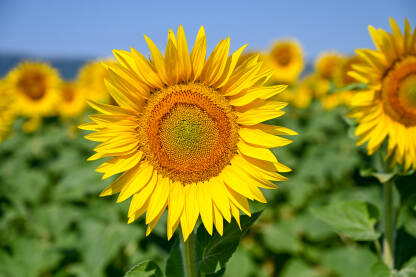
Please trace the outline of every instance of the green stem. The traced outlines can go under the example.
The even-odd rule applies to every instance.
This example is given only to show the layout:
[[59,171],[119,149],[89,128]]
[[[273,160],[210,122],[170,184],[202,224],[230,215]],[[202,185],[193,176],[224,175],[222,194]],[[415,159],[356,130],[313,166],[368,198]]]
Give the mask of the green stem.
[[391,180],[384,183],[384,210],[385,208],[384,215],[384,228],[383,251],[383,259],[386,265],[388,265],[392,269],[394,269],[394,246],[395,224],[394,212],[393,199],[393,188],[394,184]]
[[195,243],[195,237],[194,232],[191,232],[186,242],[184,242],[182,236],[181,237],[181,248],[184,264],[185,273],[185,277],[197,277],[197,266],[196,262]]

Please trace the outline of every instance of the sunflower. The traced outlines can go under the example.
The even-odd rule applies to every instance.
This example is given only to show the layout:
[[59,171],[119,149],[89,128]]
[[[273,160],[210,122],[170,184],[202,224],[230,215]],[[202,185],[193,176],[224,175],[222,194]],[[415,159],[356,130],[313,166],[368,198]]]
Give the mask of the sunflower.
[[101,197],[118,193],[117,203],[132,198],[128,212],[129,224],[146,212],[147,235],[151,232],[167,208],[167,235],[169,240],[180,223],[185,241],[193,230],[199,216],[208,232],[212,234],[214,225],[220,235],[223,231],[223,219],[229,222],[233,216],[239,225],[239,209],[250,216],[248,199],[267,202],[259,188],[272,189],[277,187],[270,181],[281,181],[287,178],[277,173],[291,170],[279,162],[269,149],[285,145],[292,141],[275,135],[292,135],[297,134],[286,128],[264,124],[262,122],[282,115],[286,103],[266,100],[285,89],[286,85],[264,86],[264,82],[273,72],[261,72],[262,63],[256,55],[238,65],[238,59],[246,46],[240,48],[229,57],[230,42],[229,38],[220,41],[206,60],[206,38],[203,26],[198,32],[194,46],[190,54],[184,31],[180,25],[176,37],[173,31],[169,31],[165,55],[161,54],[156,45],[145,35],[152,56],[149,60],[131,47],[131,52],[119,50],[113,51],[119,63],[108,65],[107,69],[110,77],[106,82],[107,89],[119,106],[106,105],[90,101],[90,105],[102,114],[89,116],[94,122],[83,124],[79,128],[96,132],[86,135],[87,139],[100,142],[90,160],[106,157],[113,157],[97,168],[106,178],[118,173],[125,172],[102,192]]
[[0,142],[4,140],[7,135],[9,134],[11,127],[12,124],[15,117],[15,110],[12,108],[14,107],[13,103],[13,99],[8,90],[6,90],[4,81],[0,81]]
[[310,104],[312,100],[314,93],[315,77],[315,75],[311,74],[303,78],[300,82],[293,90],[292,98],[290,103],[295,107],[303,109],[303,108],[307,108]]
[[53,115],[56,111],[56,105],[59,99],[57,92],[60,82],[59,76],[56,70],[47,64],[39,62],[23,62],[9,72],[5,80],[6,84],[5,85],[7,90],[14,95],[16,108],[18,113],[32,118],[36,118]]
[[315,70],[319,77],[329,80],[333,78],[337,69],[342,62],[344,57],[341,55],[335,52],[327,52],[320,54],[315,62]]
[[391,157],[391,164],[402,164],[406,170],[410,168],[416,169],[416,44],[416,31],[412,31],[409,23],[406,19],[403,34],[396,22],[390,17],[390,24],[393,32],[389,33],[381,29],[377,30],[370,25],[369,30],[377,50],[360,49],[355,52],[363,59],[364,64],[353,65],[353,71],[349,74],[359,82],[367,84],[367,89],[355,93],[352,101],[353,111],[351,116],[357,120],[358,124],[356,131],[358,138],[357,145],[367,142],[367,150],[370,155],[376,151],[388,136],[387,157]]
[[114,61],[109,59],[107,60],[100,60],[87,63],[80,71],[78,75],[79,84],[83,94],[87,97],[85,98],[98,102],[109,102],[109,95],[106,87],[104,81],[105,79],[109,78],[109,72],[105,69],[106,64],[116,63]]
[[279,41],[274,44],[267,57],[267,61],[270,67],[275,69],[274,75],[272,77],[272,81],[279,83],[288,83],[290,84],[295,82],[302,71],[304,67],[304,61],[303,52],[301,47],[299,43],[293,40],[286,40],[284,41]]
[[61,116],[65,118],[77,117],[85,110],[86,106],[86,101],[85,97],[79,88],[78,84],[73,82],[64,82],[60,88],[60,96],[59,111]]
[[349,89],[345,89],[345,87],[352,84],[357,83],[358,82],[347,73],[352,70],[352,65],[361,63],[362,61],[360,57],[354,55],[349,57],[342,58],[339,64],[334,71],[333,75],[334,88],[338,90],[324,96],[322,100],[322,103],[325,109],[330,110],[340,105],[344,106],[348,106],[350,104],[354,91]]

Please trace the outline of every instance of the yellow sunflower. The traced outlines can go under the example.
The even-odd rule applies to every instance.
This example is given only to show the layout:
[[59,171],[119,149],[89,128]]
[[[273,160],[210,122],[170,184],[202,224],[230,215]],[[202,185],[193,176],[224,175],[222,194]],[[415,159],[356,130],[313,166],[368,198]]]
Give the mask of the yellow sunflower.
[[8,90],[6,90],[4,81],[0,81],[0,142],[4,140],[7,135],[9,134],[11,127],[12,124],[15,117],[15,112],[13,103],[13,99]]
[[286,128],[264,124],[262,122],[282,115],[286,103],[266,100],[285,89],[286,85],[264,86],[264,82],[273,72],[261,72],[262,62],[255,56],[238,65],[239,58],[245,47],[244,45],[229,57],[230,42],[229,38],[220,41],[206,60],[206,37],[203,27],[199,31],[193,48],[190,54],[184,31],[181,25],[176,36],[173,31],[169,31],[165,55],[161,53],[153,42],[145,36],[151,55],[150,61],[134,49],[129,51],[113,50],[119,63],[107,66],[110,78],[105,81],[109,92],[119,106],[100,104],[90,101],[91,106],[103,114],[89,116],[93,122],[80,125],[81,129],[96,131],[85,137],[91,140],[100,142],[90,160],[113,156],[96,170],[105,174],[102,178],[125,172],[100,194],[104,196],[119,193],[117,203],[131,198],[128,215],[130,223],[146,212],[147,235],[153,229],[166,209],[168,209],[167,234],[169,240],[180,223],[185,241],[193,230],[199,216],[208,232],[212,234],[214,224],[219,234],[223,233],[223,219],[229,222],[233,216],[239,224],[239,209],[250,216],[248,199],[267,202],[259,188],[271,189],[277,186],[270,181],[281,181],[287,179],[276,172],[286,172],[291,170],[280,163],[269,149],[285,145],[292,141],[275,135],[292,135],[297,134]]
[[319,77],[326,79],[332,79],[335,75],[337,69],[342,62],[344,57],[341,55],[335,52],[326,52],[321,54],[320,54],[315,62],[315,70]]
[[109,72],[105,69],[106,64],[116,63],[112,60],[99,60],[85,64],[84,67],[80,71],[78,77],[80,88],[82,92],[86,97],[88,99],[98,102],[106,102],[110,101],[108,92],[104,82],[105,79],[109,78]]
[[299,43],[293,40],[286,40],[284,41],[279,41],[274,44],[267,57],[267,61],[270,67],[275,69],[274,73],[272,77],[274,82],[283,83],[288,83],[290,84],[295,82],[302,71],[304,67],[304,61],[303,52],[301,47]]
[[8,90],[14,95],[16,108],[20,114],[33,118],[38,118],[44,116],[49,116],[55,114],[56,110],[56,105],[59,99],[57,91],[60,84],[60,79],[56,70],[47,64],[39,62],[23,62],[9,72],[5,80],[6,89]]
[[397,163],[404,165],[404,169],[416,168],[416,46],[416,31],[412,31],[409,23],[406,19],[403,34],[396,22],[390,17],[390,24],[393,32],[389,33],[381,29],[377,30],[370,25],[369,30],[377,50],[360,49],[355,52],[363,59],[364,64],[353,65],[354,71],[350,72],[350,76],[354,77],[357,81],[367,84],[367,89],[355,93],[352,102],[353,110],[352,117],[356,118],[358,125],[356,132],[358,139],[357,145],[367,142],[367,150],[371,156],[388,136],[388,157],[392,157],[391,161],[393,165]]
[[328,93],[331,88],[331,85],[334,80],[335,74],[340,65],[343,60],[343,56],[335,52],[326,52],[319,55],[315,62],[314,69],[315,67],[316,82],[314,91],[315,97],[320,98],[324,97]]
[[64,82],[60,88],[60,95],[59,112],[62,117],[66,118],[70,118],[77,117],[85,110],[86,106],[86,100],[84,95],[79,88],[78,84],[73,82]]
[[292,98],[290,103],[294,106],[301,109],[306,108],[310,105],[311,102],[314,95],[314,85],[316,85],[315,80],[315,75],[311,74],[304,78],[300,82],[293,90]]
[[334,87],[338,90],[340,90],[324,96],[322,100],[323,107],[328,110],[330,110],[340,105],[345,106],[349,106],[353,95],[354,91],[346,89],[347,90],[342,90],[347,86],[358,82],[348,74],[352,69],[352,64],[358,64],[362,62],[361,58],[357,56],[352,56],[350,57],[346,57],[341,59],[341,61],[335,70],[333,75]]

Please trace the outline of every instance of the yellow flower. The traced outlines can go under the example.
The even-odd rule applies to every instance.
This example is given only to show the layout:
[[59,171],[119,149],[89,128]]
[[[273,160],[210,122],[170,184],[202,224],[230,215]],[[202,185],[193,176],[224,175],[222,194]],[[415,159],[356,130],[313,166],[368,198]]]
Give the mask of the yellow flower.
[[342,59],[336,69],[335,68],[334,77],[335,87],[339,89],[341,89],[347,86],[353,84],[358,82],[352,77],[349,74],[350,71],[353,70],[352,65],[355,64],[360,64],[364,61],[358,56],[355,55],[353,56],[342,58]]
[[111,64],[116,62],[112,60],[100,60],[98,61],[90,62],[85,65],[80,71],[78,77],[80,88],[87,99],[92,100],[98,102],[109,102],[109,95],[103,80],[109,78],[109,71],[105,69],[106,64]]
[[316,80],[315,75],[312,74],[307,76],[301,80],[299,84],[293,89],[293,92],[291,102],[292,105],[298,108],[307,108],[310,104],[314,95],[314,87],[316,84]]
[[4,140],[5,138],[9,133],[13,122],[15,117],[15,112],[13,103],[13,99],[9,91],[6,90],[4,81],[0,81],[0,142]]
[[388,136],[388,156],[392,157],[391,164],[403,164],[405,169],[416,168],[416,44],[416,32],[412,32],[409,22],[406,20],[403,34],[394,19],[389,19],[393,32],[389,33],[381,29],[377,30],[370,25],[369,30],[377,50],[362,49],[355,51],[364,60],[364,64],[353,65],[354,70],[349,74],[359,82],[367,84],[367,89],[355,93],[352,102],[353,110],[352,117],[356,118],[359,125],[356,130],[359,146],[367,141],[367,150],[370,155],[376,151]]
[[327,52],[322,54],[320,54],[315,63],[315,70],[317,74],[320,78],[331,80],[334,78],[335,73],[337,69],[343,60],[344,57],[339,54],[335,52]]
[[65,118],[71,118],[78,117],[85,110],[86,106],[86,100],[84,95],[81,91],[77,83],[71,82],[66,82],[61,85],[60,90],[60,96],[59,111],[61,116]]
[[57,92],[60,82],[59,76],[56,70],[47,64],[39,62],[23,62],[9,72],[5,80],[6,89],[10,91],[15,99],[15,103],[18,113],[29,117],[36,118],[53,115],[56,113],[56,105],[59,99]]
[[268,125],[262,122],[282,115],[286,103],[266,100],[285,89],[287,85],[264,86],[264,82],[273,72],[260,72],[263,63],[255,56],[236,66],[245,45],[229,56],[230,39],[222,39],[206,60],[206,37],[202,26],[198,34],[193,48],[190,54],[184,31],[181,25],[176,36],[170,29],[164,56],[149,38],[145,36],[152,56],[150,60],[131,47],[131,51],[113,50],[119,63],[108,65],[109,79],[105,82],[110,93],[119,106],[100,104],[90,101],[91,106],[103,114],[90,116],[93,122],[84,124],[79,128],[96,132],[86,135],[88,139],[100,142],[90,160],[106,157],[114,157],[100,165],[97,171],[104,173],[103,179],[118,173],[125,172],[102,192],[101,197],[119,193],[117,203],[131,198],[127,222],[132,222],[146,212],[147,235],[151,232],[166,209],[168,209],[167,234],[169,240],[180,223],[185,241],[193,230],[199,216],[208,232],[212,234],[214,224],[219,234],[223,233],[223,218],[230,223],[232,216],[239,224],[239,210],[251,215],[247,199],[267,202],[259,188],[271,189],[277,186],[270,181],[281,181],[287,179],[276,172],[285,172],[291,170],[279,162],[269,149],[285,145],[292,141],[275,135],[293,135],[297,133],[283,127]]
[[324,96],[322,100],[323,107],[328,110],[330,110],[340,105],[345,106],[349,106],[353,95],[355,91],[349,90],[343,90],[343,88],[347,86],[358,82],[348,74],[352,69],[352,65],[362,63],[361,57],[356,56],[352,56],[350,57],[342,58],[340,63],[335,70],[334,75],[334,85],[336,89],[340,90]]
[[267,57],[267,61],[270,67],[274,68],[275,70],[272,80],[279,83],[288,83],[290,84],[295,82],[302,71],[304,67],[304,60],[302,48],[298,42],[291,40],[284,41],[279,41],[274,44],[268,56]]

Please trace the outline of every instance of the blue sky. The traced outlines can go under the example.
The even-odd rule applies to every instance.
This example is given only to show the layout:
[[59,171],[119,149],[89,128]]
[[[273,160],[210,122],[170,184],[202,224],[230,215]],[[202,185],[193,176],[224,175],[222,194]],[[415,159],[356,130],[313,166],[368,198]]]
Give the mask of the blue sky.
[[179,24],[183,25],[190,44],[193,44],[194,38],[200,25],[204,25],[207,33],[209,50],[222,38],[230,35],[233,50],[248,42],[250,49],[268,49],[274,40],[281,38],[295,38],[302,44],[308,58],[311,59],[321,52],[328,50],[337,50],[344,53],[351,53],[354,48],[373,47],[367,31],[368,24],[381,28],[389,28],[388,17],[392,15],[403,27],[403,20],[406,16],[414,28],[416,24],[416,0],[373,0],[325,1],[311,0],[300,1],[294,0],[280,1],[229,1],[225,0],[189,1],[143,1],[122,0],[118,1],[90,0],[0,0],[0,53],[22,53],[34,57],[102,57],[111,56],[111,49],[128,49],[131,45],[144,53],[148,53],[143,36],[145,34],[152,38],[160,48],[164,49],[169,28],[176,30]]

